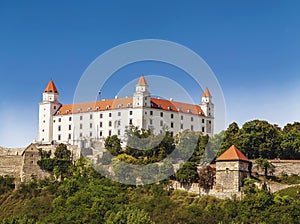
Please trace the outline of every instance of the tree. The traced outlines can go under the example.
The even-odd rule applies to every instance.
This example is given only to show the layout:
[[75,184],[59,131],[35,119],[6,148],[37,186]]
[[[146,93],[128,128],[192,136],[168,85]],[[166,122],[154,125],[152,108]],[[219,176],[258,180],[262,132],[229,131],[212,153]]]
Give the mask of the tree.
[[275,166],[270,162],[266,159],[262,158],[258,158],[257,160],[256,158],[256,162],[258,169],[260,169],[264,171],[264,176],[267,177],[268,177],[268,174],[272,175],[273,174],[275,170]]
[[69,160],[71,159],[71,151],[66,148],[68,147],[64,144],[62,143],[57,146],[54,154],[56,158],[60,159],[64,159]]
[[300,131],[296,128],[292,128],[287,131],[288,128],[286,128],[286,129],[283,133],[282,141],[280,145],[281,150],[280,150],[279,154],[279,158],[284,159],[300,159]]
[[105,147],[113,156],[117,156],[118,155],[122,152],[121,141],[118,137],[117,135],[111,135],[113,136],[108,136],[105,140]]
[[176,178],[180,183],[189,184],[197,182],[199,180],[199,176],[197,170],[197,164],[192,162],[185,162],[180,169],[176,172],[175,176]]
[[281,129],[276,125],[271,125],[266,121],[255,120],[245,123],[240,131],[238,138],[240,139],[237,145],[243,152],[248,158],[253,159],[261,157],[270,159],[278,157],[278,149],[280,148],[281,136]]
[[116,214],[112,213],[110,215],[105,222],[105,224],[128,224],[126,223],[135,224],[154,224],[154,222],[152,222],[150,217],[149,214],[144,211],[137,208],[127,208],[124,210],[118,211]]
[[224,138],[222,144],[221,142],[220,148],[217,153],[216,157],[220,156],[223,152],[224,152],[230,147],[233,145],[239,146],[238,145],[238,139],[240,130],[238,125],[236,122],[232,122],[234,123],[231,123],[224,133],[223,138]]
[[211,189],[213,189],[212,188],[214,184],[215,179],[216,169],[208,165],[209,166],[202,167],[199,172],[199,181],[198,179],[199,186],[207,191]]

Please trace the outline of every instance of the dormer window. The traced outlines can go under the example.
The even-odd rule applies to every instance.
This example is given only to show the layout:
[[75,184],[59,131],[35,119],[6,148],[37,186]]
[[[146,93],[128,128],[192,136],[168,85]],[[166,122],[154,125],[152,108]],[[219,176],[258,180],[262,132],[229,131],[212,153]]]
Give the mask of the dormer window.
[[93,108],[89,107],[88,106],[87,111],[91,111],[91,109]]
[[71,110],[66,110],[67,115],[70,111]]
[[192,111],[189,109],[188,108],[187,113],[190,113]]
[[79,108],[77,110],[78,112],[82,112],[80,111],[83,109]]
[[108,105],[107,104],[106,109],[109,109],[111,107]]
[[178,108],[178,112],[181,112],[182,111],[181,108]]
[[60,111],[58,111],[57,113],[59,116],[60,112]]
[[170,106],[168,106],[168,110],[172,110],[172,107]]
[[96,108],[97,112],[100,108],[98,105]]
[[122,104],[118,104],[118,108],[121,108],[122,106]]
[[129,103],[128,102],[127,107],[130,107],[132,105]]
[[159,103],[158,108],[161,108],[161,104],[160,105]]

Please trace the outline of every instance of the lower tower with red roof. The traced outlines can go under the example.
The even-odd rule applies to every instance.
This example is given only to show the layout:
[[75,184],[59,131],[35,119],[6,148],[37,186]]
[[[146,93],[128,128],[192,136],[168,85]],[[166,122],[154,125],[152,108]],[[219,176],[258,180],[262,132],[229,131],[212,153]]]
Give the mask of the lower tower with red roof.
[[249,171],[249,161],[245,155],[235,146],[233,145],[220,156],[216,160],[216,185],[215,189],[219,192],[240,192],[243,185],[243,182],[246,177],[249,177],[250,172]]

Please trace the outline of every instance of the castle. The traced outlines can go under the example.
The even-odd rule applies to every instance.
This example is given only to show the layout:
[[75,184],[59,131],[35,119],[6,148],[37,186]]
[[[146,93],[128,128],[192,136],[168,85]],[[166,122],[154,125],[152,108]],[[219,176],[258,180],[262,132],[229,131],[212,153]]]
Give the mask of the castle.
[[107,136],[116,135],[124,142],[126,129],[130,124],[146,130],[150,129],[155,134],[161,133],[166,129],[175,134],[187,129],[196,131],[200,131],[213,137],[214,129],[214,105],[212,102],[212,97],[207,87],[202,95],[201,104],[197,105],[179,102],[173,100],[169,100],[151,97],[148,84],[144,76],[141,76],[137,82],[135,91],[132,98],[118,98],[93,102],[63,105],[59,101],[59,93],[53,81],[50,80],[43,93],[43,98],[39,108],[39,117],[38,144],[45,144],[64,143],[81,147],[85,139],[91,139],[104,140]]

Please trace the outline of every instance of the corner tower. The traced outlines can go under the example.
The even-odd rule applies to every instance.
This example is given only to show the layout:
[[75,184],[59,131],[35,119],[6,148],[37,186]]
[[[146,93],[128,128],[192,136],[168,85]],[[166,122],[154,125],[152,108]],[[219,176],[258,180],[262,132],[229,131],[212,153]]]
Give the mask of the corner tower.
[[50,80],[43,93],[43,98],[41,104],[40,102],[39,111],[39,130],[38,141],[43,144],[49,144],[52,142],[53,138],[53,116],[57,111],[60,107],[61,105],[59,102],[59,94],[57,89],[53,81],[51,80]]
[[223,192],[240,192],[243,185],[244,179],[249,176],[249,161],[245,155],[241,152],[233,145],[220,156],[216,160],[216,190]]
[[148,87],[149,87],[146,81],[144,76],[142,75],[139,80],[137,84],[136,85],[136,90],[133,96],[133,108],[145,107],[149,107],[151,106],[150,101],[151,96],[149,90],[148,92]]

